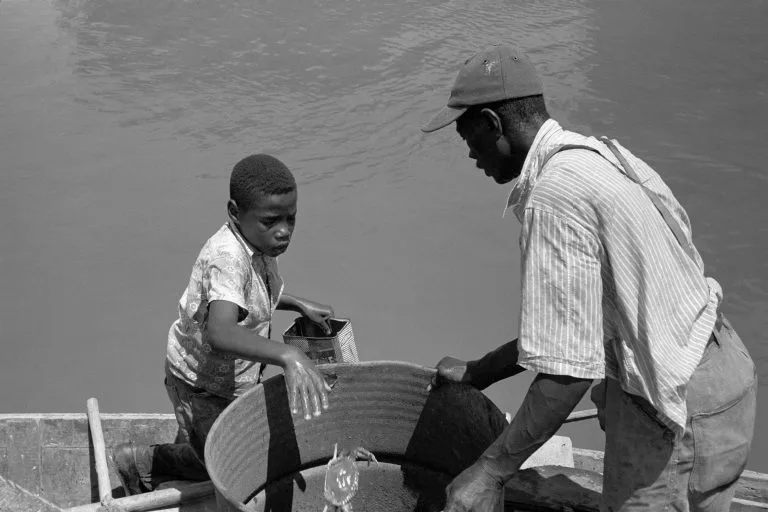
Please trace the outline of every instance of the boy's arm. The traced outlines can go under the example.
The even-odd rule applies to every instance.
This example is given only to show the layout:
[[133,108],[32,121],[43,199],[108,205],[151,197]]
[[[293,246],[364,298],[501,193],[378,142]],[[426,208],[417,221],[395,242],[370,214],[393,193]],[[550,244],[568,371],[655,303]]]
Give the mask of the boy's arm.
[[283,293],[277,305],[277,309],[297,312],[307,317],[314,322],[322,326],[325,330],[326,334],[330,334],[332,330],[329,321],[335,315],[332,307],[320,304],[310,300]]
[[302,313],[302,303],[305,299],[300,298],[286,293],[282,293],[276,308],[279,310],[292,311]]
[[238,325],[238,317],[241,308],[237,304],[224,300],[215,300],[210,303],[207,327],[208,340],[213,347],[220,351],[233,354],[243,359],[247,359],[269,364],[284,366],[288,357],[290,356],[291,346],[279,343],[259,335],[250,330]]
[[283,368],[292,411],[298,413],[299,401],[303,402],[305,416],[308,420],[312,415],[317,416],[321,413],[321,403],[324,410],[328,407],[327,393],[330,388],[312,362],[301,351],[290,345],[276,342],[254,333],[238,324],[239,305],[225,300],[214,300],[209,305],[208,319],[206,328],[210,344],[219,351],[230,353],[242,358],[279,366]]

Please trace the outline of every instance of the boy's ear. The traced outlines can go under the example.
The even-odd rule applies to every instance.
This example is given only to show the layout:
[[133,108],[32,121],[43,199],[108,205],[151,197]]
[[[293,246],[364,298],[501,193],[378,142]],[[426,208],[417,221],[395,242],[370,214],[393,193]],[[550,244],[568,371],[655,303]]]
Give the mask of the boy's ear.
[[229,199],[227,206],[229,216],[233,218],[234,219],[236,219],[239,211],[237,204],[233,199]]

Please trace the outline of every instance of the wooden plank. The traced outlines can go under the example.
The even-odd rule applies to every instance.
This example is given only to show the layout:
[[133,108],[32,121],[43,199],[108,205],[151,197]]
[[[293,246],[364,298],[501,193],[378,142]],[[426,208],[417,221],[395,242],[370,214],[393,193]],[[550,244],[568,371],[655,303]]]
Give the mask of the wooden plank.
[[747,470],[742,473],[736,489],[736,497],[744,500],[768,503],[768,475]]
[[77,448],[43,447],[42,452],[42,464],[41,468],[42,486],[43,491],[41,493],[45,498],[64,508],[94,501],[97,495],[97,489],[92,489],[96,483],[95,475],[92,476],[92,466],[91,455],[87,448]]
[[13,419],[0,423],[0,447],[4,448],[5,459],[1,462],[7,471],[2,475],[15,483],[35,494],[41,493],[40,456],[40,425],[38,420],[26,418]]
[[731,512],[743,512],[753,511],[768,510],[768,503],[764,503],[734,498],[731,505]]
[[63,510],[54,504],[20,486],[9,480],[7,480],[0,476],[0,511],[29,512],[63,512]]
[[[67,457],[75,457],[78,461],[84,456],[72,447],[81,447],[87,451],[87,444],[82,441],[87,438],[87,413],[69,414],[0,414],[0,475],[10,479],[33,492],[45,492],[45,497],[62,505],[81,503],[85,500],[69,502],[59,501],[60,495],[47,494],[53,489],[50,479],[43,478],[44,486],[40,485],[41,471],[53,461],[61,463],[50,467],[51,471],[66,467],[75,472],[79,472],[80,464],[65,464]],[[120,414],[100,413],[105,439],[109,445],[133,434],[125,434],[126,423],[134,430],[134,423],[141,424],[143,440],[146,429],[146,438],[156,435],[159,443],[172,440],[171,430],[175,427],[175,417],[171,414]],[[734,510],[745,509],[751,503],[768,504],[768,474],[745,470],[737,486]],[[574,448],[573,453],[576,468],[602,473],[603,451]],[[68,449],[61,452],[61,457],[54,457],[57,447]],[[581,418],[587,419],[588,411],[576,411]],[[42,457],[40,445],[47,447],[47,457]],[[73,475],[71,481],[72,490],[79,485]],[[85,472],[76,476],[87,480],[90,476]],[[57,425],[57,422],[72,422],[72,425]],[[47,422],[44,429],[41,422]],[[82,466],[83,472],[88,468]]]
[[540,466],[518,472],[505,486],[505,500],[507,509],[514,508],[525,510],[574,510],[586,512],[599,512],[602,487],[602,476],[594,472],[558,466]]
[[573,448],[574,464],[574,468],[588,470],[602,474],[603,472],[604,452],[602,451],[577,448]]
[[[749,470],[745,470],[742,474],[736,487],[735,498],[747,502],[768,503],[768,475]],[[577,469],[583,469],[602,473],[603,465],[604,452],[596,450],[573,448],[574,464]]]

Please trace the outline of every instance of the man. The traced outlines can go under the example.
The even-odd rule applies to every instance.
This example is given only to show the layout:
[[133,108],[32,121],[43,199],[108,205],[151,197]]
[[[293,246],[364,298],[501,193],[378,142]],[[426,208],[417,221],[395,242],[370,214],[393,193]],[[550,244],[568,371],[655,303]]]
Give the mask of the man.
[[500,185],[515,181],[507,205],[521,222],[522,290],[519,338],[475,361],[465,362],[447,356],[439,362],[433,386],[443,381],[466,382],[481,388],[528,369],[537,373],[513,421],[483,455],[448,486],[446,512],[494,510],[505,482],[520,468],[521,464],[556,432],[596,379],[600,380],[592,395],[599,407],[606,436],[603,496],[604,510],[662,509],[728,511],[737,479],[745,466],[753,433],[757,381],[754,365],[739,337],[718,310],[723,295],[717,282],[704,276],[702,259],[692,243],[688,216],[656,172],[615,141],[595,139],[564,130],[546,111],[541,82],[529,58],[511,46],[496,44],[465,60],[453,85],[448,103],[422,130],[429,133],[453,123],[469,147],[469,157]]

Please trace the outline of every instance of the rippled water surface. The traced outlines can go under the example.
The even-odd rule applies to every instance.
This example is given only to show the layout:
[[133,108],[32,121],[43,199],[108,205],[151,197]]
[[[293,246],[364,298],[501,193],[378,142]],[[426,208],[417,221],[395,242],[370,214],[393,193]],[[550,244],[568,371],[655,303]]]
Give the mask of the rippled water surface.
[[[768,382],[768,225],[766,221],[768,84],[768,5],[763,0],[725,1],[644,1],[280,0],[4,0],[0,5],[0,235],[0,330],[4,351],[0,365],[0,412],[83,412],[87,397],[98,396],[103,411],[171,412],[162,384],[165,336],[198,249],[224,220],[229,169],[250,152],[272,152],[294,169],[300,185],[299,222],[291,248],[280,260],[288,291],[332,304],[340,317],[351,317],[361,358],[407,360],[431,366],[444,353],[471,359],[516,335],[519,303],[519,228],[514,218],[500,218],[507,190],[491,183],[467,160],[465,148],[451,129],[426,137],[418,128],[442,103],[459,62],[489,42],[508,40],[527,49],[543,75],[551,112],[568,128],[616,137],[660,170],[693,219],[695,240],[712,274],[726,292],[725,309],[757,361],[763,382]],[[490,388],[489,395],[505,410],[515,410],[531,378],[522,376]],[[603,440],[594,423],[564,429],[578,446],[598,448]],[[757,435],[750,468],[768,471],[768,441]],[[761,396],[757,433],[768,428],[768,390]],[[293,317],[280,313],[275,332],[285,330]]]

